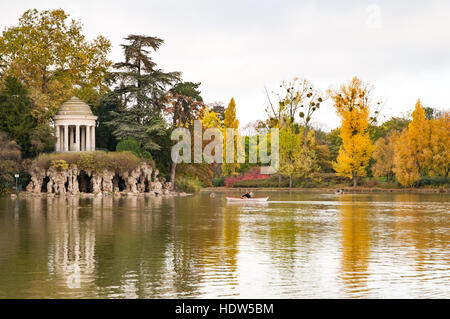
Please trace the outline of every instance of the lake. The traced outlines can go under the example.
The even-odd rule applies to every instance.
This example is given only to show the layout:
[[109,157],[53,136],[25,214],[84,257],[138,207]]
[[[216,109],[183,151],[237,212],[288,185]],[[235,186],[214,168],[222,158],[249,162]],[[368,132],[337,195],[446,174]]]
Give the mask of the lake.
[[260,193],[255,196],[270,195],[269,202],[264,204],[226,204],[225,194],[217,193],[212,199],[207,191],[196,195],[184,197],[164,197],[42,198],[36,197],[12,199],[0,197],[0,298],[450,298],[450,194],[373,193],[336,196],[332,194],[278,192]]

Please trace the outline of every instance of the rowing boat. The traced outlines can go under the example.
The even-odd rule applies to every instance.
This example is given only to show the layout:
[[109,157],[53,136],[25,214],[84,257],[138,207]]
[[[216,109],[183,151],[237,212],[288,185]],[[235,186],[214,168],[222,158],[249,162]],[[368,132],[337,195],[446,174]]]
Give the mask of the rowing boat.
[[227,201],[240,202],[263,202],[267,201],[269,197],[252,198],[240,197],[226,197]]

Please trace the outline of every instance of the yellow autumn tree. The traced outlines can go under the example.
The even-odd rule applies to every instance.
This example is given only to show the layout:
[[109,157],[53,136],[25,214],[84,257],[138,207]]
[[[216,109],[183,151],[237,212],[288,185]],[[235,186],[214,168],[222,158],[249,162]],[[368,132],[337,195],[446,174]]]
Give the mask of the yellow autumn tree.
[[394,146],[399,135],[393,132],[386,138],[380,138],[375,142],[373,156],[375,163],[372,167],[372,172],[374,176],[379,177],[385,177],[389,180],[393,179],[394,159]]
[[415,105],[415,109],[412,114],[412,120],[407,127],[400,135],[394,146],[394,172],[399,182],[404,186],[411,187],[425,172],[426,157],[428,156],[430,138],[429,123],[426,119],[425,115],[425,111],[419,99]]
[[409,136],[408,131],[406,128],[399,136],[397,140],[394,145],[394,166],[393,170],[395,174],[398,181],[404,186],[412,186],[420,178],[420,174],[419,167],[416,160],[411,151],[411,148],[413,148],[413,144]]
[[70,18],[62,9],[37,11],[35,8],[27,11],[20,17],[17,25],[4,29],[0,37],[0,72],[18,78],[28,87],[29,95],[34,102],[32,112],[33,117],[40,121],[47,121],[49,116],[53,116],[61,103],[75,94],[85,97],[94,93],[106,93],[107,87],[104,81],[104,76],[111,63],[107,56],[111,46],[110,41],[101,36],[89,42],[83,33],[82,26],[80,22]]
[[206,110],[205,114],[204,115],[201,120],[203,128],[217,128],[222,131],[222,121],[221,121],[218,113],[211,110]]
[[448,112],[444,112],[439,118],[430,120],[430,128],[431,132],[430,137],[430,154],[427,165],[428,170],[428,174],[432,176],[448,176],[450,168],[450,115]]
[[408,126],[408,131],[407,138],[409,138],[409,148],[411,155],[414,159],[421,175],[425,174],[427,167],[427,160],[430,156],[430,143],[431,137],[430,124],[426,117],[424,108],[419,99],[415,105],[415,109],[412,114],[412,120]]
[[[237,130],[239,126],[239,122],[236,116],[236,104],[234,98],[231,99],[225,111],[224,126],[224,147],[223,154],[224,158],[222,166],[222,174],[225,176],[229,176],[235,174],[236,170],[239,166],[237,162],[237,155],[239,144],[237,142],[239,137],[238,134],[235,135],[233,141],[229,140],[233,137],[227,135],[226,129],[231,128]],[[226,163],[226,147],[227,143],[233,143],[234,151],[234,159],[233,163]]]
[[450,121],[448,113],[444,113],[440,118],[427,120],[425,110],[419,99],[412,114],[412,120],[408,126],[401,134],[395,144],[394,155],[394,171],[399,182],[404,186],[413,186],[415,182],[419,180],[421,176],[448,176],[450,157],[449,153],[450,143]]
[[342,85],[339,90],[328,90],[337,112],[342,121],[342,125],[340,129],[340,135],[342,142],[337,159],[337,162],[333,163],[333,167],[338,175],[347,177],[353,179],[353,185],[357,187],[357,181],[359,177],[366,175],[366,168],[372,155],[373,147],[368,133],[370,104],[370,94],[371,90],[370,86],[366,84],[355,76],[348,85]]

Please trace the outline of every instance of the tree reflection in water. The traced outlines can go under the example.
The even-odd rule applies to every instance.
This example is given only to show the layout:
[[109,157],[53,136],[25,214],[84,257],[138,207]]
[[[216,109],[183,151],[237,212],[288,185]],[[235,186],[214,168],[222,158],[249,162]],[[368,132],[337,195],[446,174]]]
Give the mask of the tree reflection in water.
[[354,297],[367,297],[368,290],[367,283],[369,274],[368,269],[370,254],[370,237],[369,214],[367,206],[354,201],[351,194],[340,196],[341,201],[345,201],[340,206],[340,219],[342,242],[342,267],[340,276],[344,283],[344,291]]
[[0,298],[136,298],[187,297],[332,297],[448,297],[450,220],[447,215],[450,208],[448,195],[404,194],[346,194],[338,197],[331,195],[290,193],[273,195],[279,200],[263,205],[228,205],[222,195],[211,198],[206,194],[184,197],[106,196],[102,198],[54,197],[0,198]]

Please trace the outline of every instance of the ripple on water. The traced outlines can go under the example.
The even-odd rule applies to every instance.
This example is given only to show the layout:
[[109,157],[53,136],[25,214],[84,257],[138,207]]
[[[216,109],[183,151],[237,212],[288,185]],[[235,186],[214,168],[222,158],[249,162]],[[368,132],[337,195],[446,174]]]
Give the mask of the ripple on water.
[[192,298],[196,297],[301,298],[450,298],[450,258],[448,246],[450,236],[449,195],[361,194],[338,197],[318,194],[273,194],[271,201],[263,205],[228,205],[220,195],[213,199],[200,195],[183,198],[138,201],[113,199],[103,205],[104,198],[97,201],[80,201],[80,205],[55,202],[48,206],[46,200],[20,199],[19,214],[13,213],[10,200],[0,200],[0,297],[109,298]]

